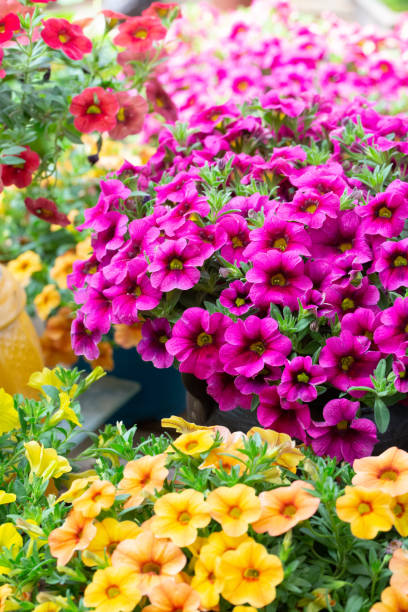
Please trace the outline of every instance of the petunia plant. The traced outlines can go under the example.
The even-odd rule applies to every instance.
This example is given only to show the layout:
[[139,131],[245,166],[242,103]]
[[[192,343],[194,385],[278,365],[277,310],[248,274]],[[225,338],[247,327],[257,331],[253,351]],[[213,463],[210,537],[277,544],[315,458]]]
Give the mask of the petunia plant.
[[77,371],[58,368],[33,374],[29,384],[40,393],[38,401],[0,393],[3,416],[0,421],[1,486],[0,493],[0,600],[2,608],[40,612],[81,611],[111,612],[199,610],[303,610],[307,612],[318,610],[377,612],[391,606],[403,610],[407,597],[408,537],[408,452],[392,447],[378,457],[367,457],[338,466],[335,460],[316,457],[310,449],[296,446],[288,435],[255,427],[246,434],[221,427],[199,427],[176,416],[163,420],[163,426],[173,432],[134,441],[135,427],[127,431],[120,422],[90,436],[86,450],[72,452],[82,423],[77,397],[104,372],[99,370],[85,378]]

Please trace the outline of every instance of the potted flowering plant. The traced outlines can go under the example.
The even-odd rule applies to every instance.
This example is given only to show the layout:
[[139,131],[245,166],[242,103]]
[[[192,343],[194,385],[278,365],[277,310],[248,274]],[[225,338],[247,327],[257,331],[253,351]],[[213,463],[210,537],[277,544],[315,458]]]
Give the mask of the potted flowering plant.
[[42,394],[39,402],[0,392],[3,409],[0,425],[1,482],[0,497],[0,608],[39,612],[86,611],[130,612],[145,609],[160,612],[212,610],[302,610],[310,612],[326,609],[347,612],[382,612],[407,608],[407,495],[408,453],[393,447],[378,457],[367,457],[337,466],[335,459],[316,457],[310,449],[296,447],[288,435],[256,427],[245,434],[222,427],[200,427],[176,417],[163,420],[163,425],[176,430],[176,435],[151,436],[134,444],[135,427],[127,432],[120,422],[92,436],[91,446],[78,455],[70,456],[81,422],[78,396],[103,373],[99,370],[84,379],[77,370],[53,369],[35,373],[29,383]]

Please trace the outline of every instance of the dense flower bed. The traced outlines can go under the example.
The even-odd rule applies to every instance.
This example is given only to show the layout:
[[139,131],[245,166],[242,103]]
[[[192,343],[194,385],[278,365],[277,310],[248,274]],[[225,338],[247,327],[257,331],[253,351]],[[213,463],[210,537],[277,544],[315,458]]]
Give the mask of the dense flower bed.
[[[259,428],[232,434],[224,427],[198,427],[178,417],[163,420],[163,425],[176,430],[175,440],[168,435],[152,436],[133,446],[134,428],[128,431],[119,423],[94,436],[92,445],[75,458],[66,456],[72,448],[81,422],[78,397],[102,373],[98,370],[82,380],[76,370],[44,370],[31,376],[30,385],[42,393],[38,401],[1,393],[2,413],[0,424],[0,609],[42,612],[72,611],[127,612],[138,609],[153,612],[216,610],[251,612],[257,609],[317,611],[321,609],[372,612],[407,609],[408,559],[404,538],[408,536],[408,453],[393,447],[380,456],[358,459],[353,466],[315,457],[310,450],[297,447],[287,435]],[[86,471],[79,472],[86,458]]]

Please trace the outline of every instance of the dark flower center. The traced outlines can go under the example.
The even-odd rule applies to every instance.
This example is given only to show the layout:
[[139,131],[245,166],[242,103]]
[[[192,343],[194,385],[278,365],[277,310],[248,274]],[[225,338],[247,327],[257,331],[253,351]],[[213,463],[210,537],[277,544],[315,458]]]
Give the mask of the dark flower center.
[[345,311],[350,310],[355,308],[355,304],[353,300],[350,298],[344,298],[341,303],[341,307],[343,311]]
[[140,287],[138,286],[136,286],[133,292],[136,297],[139,297],[140,296],[142,292]]
[[257,580],[259,576],[259,572],[257,569],[253,568],[247,568],[244,572],[243,574],[244,578],[251,581],[252,580]]
[[241,297],[237,297],[234,302],[236,307],[238,307],[242,306],[246,304],[246,300],[245,299]]
[[196,341],[197,341],[198,346],[203,347],[201,346],[209,345],[213,343],[213,339],[212,335],[208,334],[205,332],[201,332],[198,336]]
[[352,249],[352,243],[350,242],[344,242],[340,244],[338,248],[343,253],[347,251]]
[[250,350],[258,354],[258,355],[262,355],[265,352],[266,348],[263,342],[262,341],[258,341],[253,343],[249,346]]
[[286,280],[285,276],[281,273],[276,273],[278,274],[273,275],[270,281],[271,285],[274,286],[285,286],[286,282]]
[[348,421],[346,420],[341,420],[336,424],[336,428],[341,431],[347,430],[348,428]]
[[123,122],[125,121],[126,117],[125,108],[123,107],[121,107],[118,112],[117,115],[117,120]]
[[362,502],[358,505],[357,509],[360,515],[364,515],[369,514],[372,510],[372,508],[370,504],[366,502]]
[[161,335],[158,339],[159,342],[163,344],[165,344],[167,342],[168,338],[166,335]]
[[176,258],[173,258],[170,262],[169,266],[170,270],[182,270],[183,268],[183,263],[180,259]]
[[65,33],[60,33],[58,36],[59,41],[63,44],[67,43],[70,39],[70,37]]
[[398,255],[393,261],[393,266],[396,267],[403,267],[408,265],[408,261],[407,260],[404,256],[400,255]]
[[297,508],[292,504],[288,504],[283,508],[282,513],[285,516],[289,518],[295,515],[297,511]]
[[244,246],[243,242],[239,236],[233,236],[231,240],[232,244],[234,248],[239,248]]
[[319,203],[317,200],[309,199],[307,199],[303,204],[302,208],[304,211],[312,214],[317,210]]
[[288,244],[286,239],[282,237],[277,239],[273,242],[272,247],[277,249],[281,251],[285,251],[285,248],[286,250]]
[[119,589],[117,585],[110,585],[106,590],[106,594],[109,600],[117,597],[121,592],[120,587]]
[[133,36],[136,38],[142,39],[146,39],[148,35],[148,34],[147,30],[143,29],[138,29],[140,30],[136,30],[133,32]]
[[228,513],[232,518],[236,519],[240,518],[242,514],[242,510],[237,506],[235,506],[231,508]]
[[354,362],[355,361],[353,356],[346,356],[341,358],[341,368],[343,371],[347,371],[350,369]]
[[190,522],[191,518],[190,514],[188,512],[184,511],[180,513],[178,517],[178,522],[179,522],[184,525],[188,524]]
[[99,114],[101,113],[101,109],[97,105],[93,104],[89,106],[86,111],[86,114]]
[[398,477],[398,473],[394,470],[390,469],[383,471],[380,476],[380,480],[396,481]]
[[38,215],[42,215],[42,216],[47,218],[52,217],[54,213],[50,210],[45,208],[38,207],[40,208],[35,209],[35,213]]
[[152,573],[158,575],[161,573],[161,566],[157,563],[150,561],[151,562],[147,562],[142,566],[141,571],[143,573]]
[[308,383],[310,379],[310,377],[304,372],[300,372],[302,373],[297,374],[297,381],[303,383]]
[[405,508],[404,507],[402,504],[398,503],[397,502],[393,508],[392,507],[393,512],[397,517],[401,517],[404,513]]
[[392,216],[392,212],[388,207],[384,206],[383,206],[379,209],[378,214],[378,216],[382,218],[391,218]]

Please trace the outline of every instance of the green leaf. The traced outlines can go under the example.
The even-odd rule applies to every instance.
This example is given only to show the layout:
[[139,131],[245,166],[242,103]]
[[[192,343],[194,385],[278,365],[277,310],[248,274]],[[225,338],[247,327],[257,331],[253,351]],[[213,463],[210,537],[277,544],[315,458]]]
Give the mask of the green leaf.
[[374,372],[374,377],[378,380],[384,379],[386,371],[386,361],[385,359],[381,359],[378,363],[378,364]]
[[257,394],[253,394],[251,402],[251,406],[250,408],[251,412],[255,411],[258,407],[260,402],[259,397]]
[[376,398],[374,404],[374,412],[375,422],[380,433],[384,433],[387,429],[390,421],[390,413],[388,408],[384,401],[379,398]]

